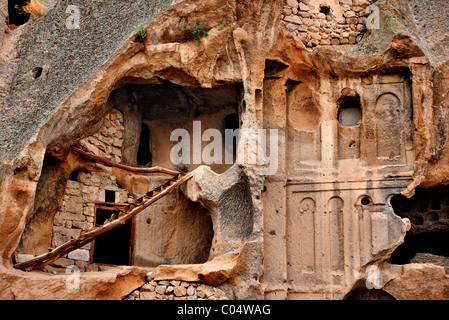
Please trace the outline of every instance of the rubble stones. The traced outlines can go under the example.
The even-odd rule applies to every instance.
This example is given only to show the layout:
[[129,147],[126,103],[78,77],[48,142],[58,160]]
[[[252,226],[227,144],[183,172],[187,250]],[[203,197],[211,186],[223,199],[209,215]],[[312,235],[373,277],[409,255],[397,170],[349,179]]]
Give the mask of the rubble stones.
[[225,294],[221,289],[201,283],[176,280],[168,281],[164,280],[158,281],[150,280],[141,287],[139,289],[135,290],[124,298],[124,300],[229,300]]

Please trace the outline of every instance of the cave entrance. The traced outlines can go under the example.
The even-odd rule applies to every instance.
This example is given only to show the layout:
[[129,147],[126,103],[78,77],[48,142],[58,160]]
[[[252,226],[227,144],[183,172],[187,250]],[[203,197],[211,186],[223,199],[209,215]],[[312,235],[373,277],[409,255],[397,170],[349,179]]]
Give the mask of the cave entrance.
[[18,26],[25,24],[29,20],[30,16],[30,14],[23,11],[22,7],[26,5],[29,1],[30,0],[9,0],[8,3],[8,7],[9,23],[13,25]]
[[415,194],[412,198],[407,198],[403,196],[396,196],[392,198],[390,202],[395,213],[402,218],[408,218],[411,223],[411,227],[404,239],[404,243],[395,250],[390,258],[390,262],[394,264],[405,264],[413,262],[422,263],[430,262],[432,263],[448,265],[449,261],[449,186],[438,186],[430,188],[416,188]]
[[[226,160],[226,152],[236,145],[227,146],[224,141],[226,129],[238,129],[240,124],[239,111],[242,101],[242,87],[241,83],[221,85],[211,88],[207,88],[184,86],[165,82],[161,84],[139,84],[133,83],[123,84],[111,93],[110,101],[124,114],[124,125],[122,155],[122,163],[127,165],[150,166],[157,166],[180,171],[190,171],[202,164],[208,164],[216,173],[222,173],[233,165]],[[183,147],[180,157],[186,155],[181,163],[172,160],[172,150],[180,141],[174,140],[180,131],[188,138],[182,139]],[[213,159],[209,162],[202,160]],[[218,137],[217,131],[222,137]]]
[[[132,247],[133,219],[130,219],[122,226],[117,227],[100,236],[92,242],[91,263],[111,265],[131,265]],[[119,215],[121,207],[115,205],[102,203],[95,206],[95,220],[94,222],[96,226],[101,226],[113,215]]]

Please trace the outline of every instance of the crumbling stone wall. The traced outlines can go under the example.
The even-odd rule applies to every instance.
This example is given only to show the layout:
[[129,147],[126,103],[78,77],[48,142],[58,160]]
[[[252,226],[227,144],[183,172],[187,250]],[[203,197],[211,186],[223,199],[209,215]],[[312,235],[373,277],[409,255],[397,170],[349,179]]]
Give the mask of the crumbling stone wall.
[[[111,172],[95,171],[91,172],[73,172],[66,186],[62,201],[62,206],[54,216],[53,223],[53,235],[50,248],[55,248],[72,239],[79,237],[81,232],[90,230],[94,225],[94,202],[105,202],[105,190],[110,190],[116,193],[116,202],[123,204],[131,203],[133,199],[127,190],[118,186],[117,179]],[[121,146],[123,142],[123,114],[115,108],[105,115],[99,131],[93,135],[79,141],[80,145],[86,147],[98,156],[120,163],[121,159]],[[50,272],[65,272],[65,268],[72,265],[76,265],[80,271],[98,271],[98,266],[89,264],[91,253],[91,242],[82,248],[65,255],[53,263],[51,268],[50,266],[43,269]],[[26,253],[16,255],[17,261],[24,261],[34,256]],[[58,271],[55,267],[64,268]]]
[[375,2],[374,0],[286,0],[284,6],[281,17],[283,27],[296,36],[309,48],[315,47],[319,45],[326,45],[355,44],[359,42],[367,31],[366,22],[370,13],[366,10],[368,6]]
[[224,291],[218,288],[201,283],[176,280],[157,280],[159,281],[154,280],[147,274],[146,279],[146,283],[142,286],[138,288],[124,298],[124,300],[229,300]]

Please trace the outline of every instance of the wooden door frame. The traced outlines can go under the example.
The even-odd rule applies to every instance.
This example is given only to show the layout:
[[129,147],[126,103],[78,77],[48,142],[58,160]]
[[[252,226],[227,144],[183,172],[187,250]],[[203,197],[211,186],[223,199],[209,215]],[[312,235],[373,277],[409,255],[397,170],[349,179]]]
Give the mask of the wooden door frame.
[[[94,226],[96,226],[97,220],[97,209],[107,210],[114,211],[119,211],[125,209],[127,211],[129,204],[112,203],[102,202],[89,202],[94,204]],[[128,265],[131,266],[132,262],[132,258],[134,250],[134,217],[130,219],[131,221],[131,226],[130,243],[128,261]],[[93,261],[95,246],[95,238],[91,244],[89,262],[91,264],[103,265],[108,266],[117,266],[113,264],[100,263],[96,263]]]

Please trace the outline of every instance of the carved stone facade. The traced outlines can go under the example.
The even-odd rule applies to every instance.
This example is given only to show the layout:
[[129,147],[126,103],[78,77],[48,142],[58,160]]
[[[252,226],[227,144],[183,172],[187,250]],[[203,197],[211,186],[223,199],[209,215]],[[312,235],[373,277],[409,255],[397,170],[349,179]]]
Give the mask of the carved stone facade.
[[[448,2],[440,3],[442,9],[423,10],[419,0],[402,1],[334,0],[267,1],[262,3],[229,0],[160,2],[111,0],[107,7],[98,2],[79,4],[83,12],[96,12],[83,22],[84,41],[74,35],[77,29],[49,34],[50,26],[66,26],[67,13],[61,1],[46,1],[42,15],[26,17],[10,8],[0,23],[0,96],[0,120],[3,126],[0,136],[0,281],[3,299],[231,299],[445,299],[449,251],[443,243],[449,240],[447,187],[448,182],[448,71],[447,40],[431,33],[425,23],[444,31]],[[277,134],[276,138],[221,141],[210,133],[213,128],[224,138],[227,129]],[[179,155],[177,129],[186,134],[190,161],[175,163],[172,155]],[[106,232],[59,256],[62,246],[99,230]],[[230,149],[234,162],[204,162],[203,152],[211,149],[222,157]],[[74,269],[82,272],[78,289],[67,286],[67,278]],[[201,26],[202,37],[193,39],[185,30]],[[178,186],[176,178],[187,172],[189,180]],[[246,143],[247,151],[245,163],[237,161]],[[275,159],[275,172],[267,173],[267,164]],[[146,37],[135,34],[137,26],[144,26]],[[7,1],[0,1],[0,9],[8,9]],[[382,22],[374,28],[369,18]],[[38,263],[22,267],[34,258]],[[177,189],[165,195],[170,185]]]

